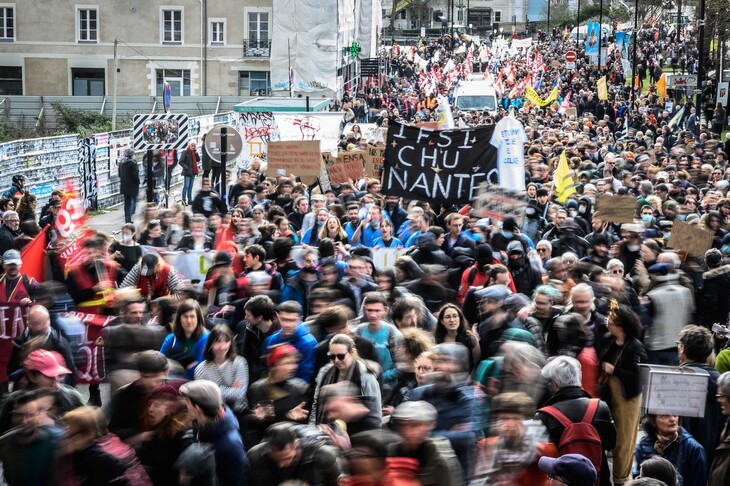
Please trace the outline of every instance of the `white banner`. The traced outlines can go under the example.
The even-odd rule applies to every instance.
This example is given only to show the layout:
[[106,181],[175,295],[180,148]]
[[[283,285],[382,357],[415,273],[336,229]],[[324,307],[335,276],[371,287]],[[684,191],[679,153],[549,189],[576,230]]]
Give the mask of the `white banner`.
[[499,182],[499,186],[516,191],[525,191],[525,174],[524,145],[528,140],[522,123],[513,116],[510,115],[501,119],[494,128],[494,132],[490,142],[498,151],[498,160]]
[[372,257],[373,263],[377,269],[381,270],[386,269],[393,268],[396,260],[400,256],[405,253],[405,249],[387,248],[372,249]]
[[271,140],[291,141],[298,140],[320,140],[320,148],[322,152],[330,152],[336,154],[339,137],[341,132],[340,127],[343,117],[341,112],[331,113],[274,113],[274,119],[276,128]]
[[208,251],[194,250],[189,252],[177,251],[165,252],[161,252],[161,255],[166,262],[174,267],[178,274],[182,275],[187,280],[194,281],[198,281],[200,286],[203,286],[207,272],[212,265],[216,251]]

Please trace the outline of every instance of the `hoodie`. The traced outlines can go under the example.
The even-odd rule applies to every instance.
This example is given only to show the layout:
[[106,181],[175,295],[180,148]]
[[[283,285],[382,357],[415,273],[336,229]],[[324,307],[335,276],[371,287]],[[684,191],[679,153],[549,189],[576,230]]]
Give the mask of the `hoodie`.
[[314,350],[318,342],[311,333],[309,327],[301,321],[298,325],[293,335],[288,337],[284,337],[281,330],[268,337],[264,342],[262,348],[262,353],[266,354],[271,347],[281,344],[286,343],[295,347],[301,356],[295,377],[311,384],[315,376],[315,371],[314,367],[315,359],[315,355]]
[[199,442],[211,444],[215,452],[216,468],[221,486],[237,486],[246,484],[248,461],[239,430],[239,426],[237,418],[227,406],[223,406],[220,417],[214,422],[198,429],[196,434]]

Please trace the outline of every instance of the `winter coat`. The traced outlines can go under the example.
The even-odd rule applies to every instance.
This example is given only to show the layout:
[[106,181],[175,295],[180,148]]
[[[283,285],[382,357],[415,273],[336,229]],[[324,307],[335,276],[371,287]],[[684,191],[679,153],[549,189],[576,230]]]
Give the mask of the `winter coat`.
[[730,265],[724,265],[703,273],[703,281],[702,288],[697,295],[697,324],[702,326],[711,327],[715,323],[725,324],[730,313]]
[[187,177],[193,177],[197,171],[193,168],[194,161],[190,151],[186,149],[187,150],[182,151],[179,157],[179,164],[182,170],[182,176]]
[[140,184],[139,167],[133,157],[125,157],[118,167],[118,173],[120,180],[120,191],[123,196],[137,196],[140,188]]
[[[707,462],[705,452],[699,443],[688,433],[680,427],[678,438],[666,448],[661,456],[671,462],[681,477],[680,485],[685,486],[705,486],[707,482]],[[647,459],[658,454],[654,448],[655,438],[645,436],[640,440],[635,449],[635,466],[634,473],[638,474],[642,463]]]
[[242,486],[247,484],[248,470],[248,461],[239,430],[238,420],[231,410],[224,405],[217,420],[198,429],[195,434],[198,441],[204,443],[209,443],[214,447],[216,462],[216,469],[221,486]]
[[297,327],[293,335],[288,337],[283,336],[281,330],[276,332],[265,340],[261,349],[262,354],[266,354],[271,347],[281,344],[286,343],[295,347],[301,356],[297,370],[296,377],[308,383],[312,382],[315,374],[314,363],[315,358],[314,351],[317,344],[317,340],[312,335],[307,325],[302,322]]
[[710,468],[708,486],[724,486],[730,483],[730,426],[726,425],[722,436],[722,440],[714,452],[714,458]]
[[714,451],[720,441],[721,433],[725,423],[725,418],[722,414],[721,407],[717,401],[718,386],[717,381],[720,375],[718,371],[705,363],[688,362],[682,364],[679,368],[688,367],[697,368],[706,371],[709,375],[704,414],[703,417],[681,417],[681,422],[682,426],[703,448],[706,454],[708,463],[711,463],[714,457]]
[[299,458],[290,466],[284,470],[278,467],[277,463],[271,460],[267,454],[268,444],[264,442],[252,448],[249,452],[251,467],[251,484],[262,485],[274,485],[289,481],[296,482],[300,481],[304,484],[312,486],[336,486],[342,471],[338,451],[331,446],[325,444],[323,440],[316,438],[302,438],[300,442],[301,452]]

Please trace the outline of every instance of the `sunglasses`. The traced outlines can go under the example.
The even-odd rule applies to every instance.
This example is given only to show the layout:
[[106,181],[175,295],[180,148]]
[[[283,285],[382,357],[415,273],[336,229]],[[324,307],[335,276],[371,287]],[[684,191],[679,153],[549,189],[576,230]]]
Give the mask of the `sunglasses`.
[[619,269],[617,270],[612,270],[611,273],[614,274],[623,274],[624,272],[623,270]]
[[326,356],[328,357],[330,361],[336,361],[334,360],[344,361],[347,354],[341,353],[342,354],[337,354],[331,353]]
[[539,253],[547,252],[547,249],[545,248],[537,248],[536,252],[537,251]]

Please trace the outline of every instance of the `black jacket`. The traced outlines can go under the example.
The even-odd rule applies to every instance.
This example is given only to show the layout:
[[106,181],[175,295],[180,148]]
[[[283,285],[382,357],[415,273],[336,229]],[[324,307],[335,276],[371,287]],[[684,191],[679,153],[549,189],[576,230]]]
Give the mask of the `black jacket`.
[[[70,345],[67,339],[60,334],[57,330],[51,328],[43,343],[39,348],[51,351],[56,351],[64,358],[66,366],[73,373],[69,376],[71,384],[73,381],[72,377],[75,375],[75,368],[73,356]],[[21,357],[24,353],[23,346],[32,338],[27,328],[22,335],[12,341],[12,351],[7,370],[9,375],[22,367]]]
[[192,209],[194,214],[203,214],[207,219],[211,214],[218,213],[225,214],[227,211],[226,203],[222,201],[219,195],[213,191],[201,191],[198,192],[193,200]]
[[125,159],[119,164],[118,173],[120,180],[120,191],[122,195],[129,196],[135,196],[139,194],[140,184],[139,169],[136,161],[131,157],[125,157]]
[[301,446],[302,450],[300,456],[292,465],[285,469],[278,467],[277,463],[268,458],[267,451],[268,446],[265,441],[249,450],[249,458],[251,466],[251,484],[264,485],[273,485],[285,482],[298,480],[312,486],[336,486],[342,471],[339,460],[337,450],[319,440],[301,439]]
[[[589,394],[577,385],[560,389],[540,407],[553,406],[565,415],[569,419],[574,422],[580,421],[585,414],[590,398]],[[591,422],[601,438],[603,450],[601,470],[601,486],[610,486],[610,472],[606,455],[606,450],[613,450],[616,444],[616,431],[609,407],[606,402],[601,401],[592,422]],[[565,429],[557,420],[547,413],[538,411],[535,418],[543,423],[548,431],[550,441],[557,445]]]
[[697,303],[697,324],[705,326],[709,328],[715,323],[725,324],[728,318],[730,311],[730,265],[725,265],[712,269],[703,274],[703,280],[702,289],[699,291],[696,299]]
[[6,226],[0,226],[0,257],[8,250],[13,248],[13,243],[19,234],[19,232],[15,232]]

